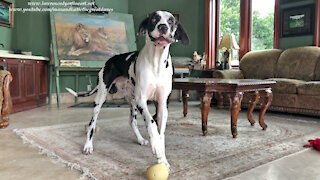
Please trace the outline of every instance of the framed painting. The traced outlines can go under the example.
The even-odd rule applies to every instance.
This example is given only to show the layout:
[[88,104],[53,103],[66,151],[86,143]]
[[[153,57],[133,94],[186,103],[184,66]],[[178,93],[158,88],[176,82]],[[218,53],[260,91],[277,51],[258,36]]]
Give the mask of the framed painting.
[[0,25],[7,27],[8,27],[12,28],[14,24],[14,14],[13,7],[14,7],[13,3],[6,1],[0,1]]
[[300,7],[297,7],[293,9],[283,9],[282,12],[282,24],[281,37],[294,36],[310,34],[314,33],[313,32],[313,11],[314,7],[310,6],[304,6]]
[[112,13],[101,15],[93,15],[85,14],[78,12],[80,13],[52,13],[51,16],[52,44],[53,42],[53,53],[55,61],[58,60],[61,65],[68,65],[85,67],[96,66],[103,66],[106,61],[111,57],[115,55],[136,50],[135,37],[132,14]]

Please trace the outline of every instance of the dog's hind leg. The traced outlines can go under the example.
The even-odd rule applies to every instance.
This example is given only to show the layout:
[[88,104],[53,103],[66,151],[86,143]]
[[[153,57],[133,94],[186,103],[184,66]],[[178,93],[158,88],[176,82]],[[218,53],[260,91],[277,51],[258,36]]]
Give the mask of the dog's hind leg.
[[96,127],[96,123],[98,115],[100,111],[101,107],[104,102],[106,98],[107,93],[107,89],[102,85],[103,86],[99,86],[98,92],[96,97],[95,98],[95,106],[93,111],[93,115],[91,120],[89,124],[89,127],[87,133],[87,137],[86,142],[84,146],[83,153],[86,154],[91,154],[93,151],[93,142],[92,144],[93,138],[93,134]]

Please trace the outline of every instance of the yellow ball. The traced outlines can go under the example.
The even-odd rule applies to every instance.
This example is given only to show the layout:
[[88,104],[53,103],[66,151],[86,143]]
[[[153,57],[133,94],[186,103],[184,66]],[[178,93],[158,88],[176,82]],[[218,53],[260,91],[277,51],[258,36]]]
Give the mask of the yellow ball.
[[168,169],[164,163],[160,163],[149,167],[148,169],[147,167],[147,176],[148,180],[166,180],[168,179],[168,175],[169,175]]

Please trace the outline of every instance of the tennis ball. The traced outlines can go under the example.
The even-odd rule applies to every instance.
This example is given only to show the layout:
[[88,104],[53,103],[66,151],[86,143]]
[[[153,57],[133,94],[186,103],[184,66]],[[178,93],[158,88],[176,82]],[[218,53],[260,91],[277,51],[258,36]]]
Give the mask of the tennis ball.
[[164,163],[160,163],[149,167],[148,169],[147,167],[147,179],[150,180],[166,180],[168,179],[168,175],[169,175],[168,169]]

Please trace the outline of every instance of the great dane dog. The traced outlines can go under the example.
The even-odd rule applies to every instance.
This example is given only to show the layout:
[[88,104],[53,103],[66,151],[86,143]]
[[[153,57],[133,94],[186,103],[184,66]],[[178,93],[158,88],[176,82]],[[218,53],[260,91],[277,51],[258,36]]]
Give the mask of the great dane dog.
[[[159,163],[164,162],[168,168],[170,167],[165,155],[165,129],[168,116],[167,101],[172,89],[172,80],[173,70],[171,58],[169,51],[171,43],[179,41],[185,45],[189,44],[189,38],[182,26],[174,17],[171,13],[164,11],[156,11],[148,16],[140,25],[138,34],[142,35],[145,34],[145,45],[140,52],[131,52],[114,56],[107,61],[104,68],[99,72],[98,85],[91,91],[83,94],[79,94],[68,88],[66,89],[75,96],[81,97],[91,95],[96,92],[95,105],[92,118],[89,124],[89,128],[87,132],[87,138],[83,150],[84,154],[89,154],[93,152],[93,134],[96,127],[96,121],[101,107],[105,100],[108,93],[112,94],[118,91],[123,93],[130,106],[131,114],[129,122],[135,134],[140,145],[147,145],[148,141],[142,137],[138,129],[137,124],[136,116],[139,111],[144,119],[150,139],[150,142],[153,154],[155,154]],[[153,100],[157,105],[156,120],[151,116],[147,106],[147,100]]]

